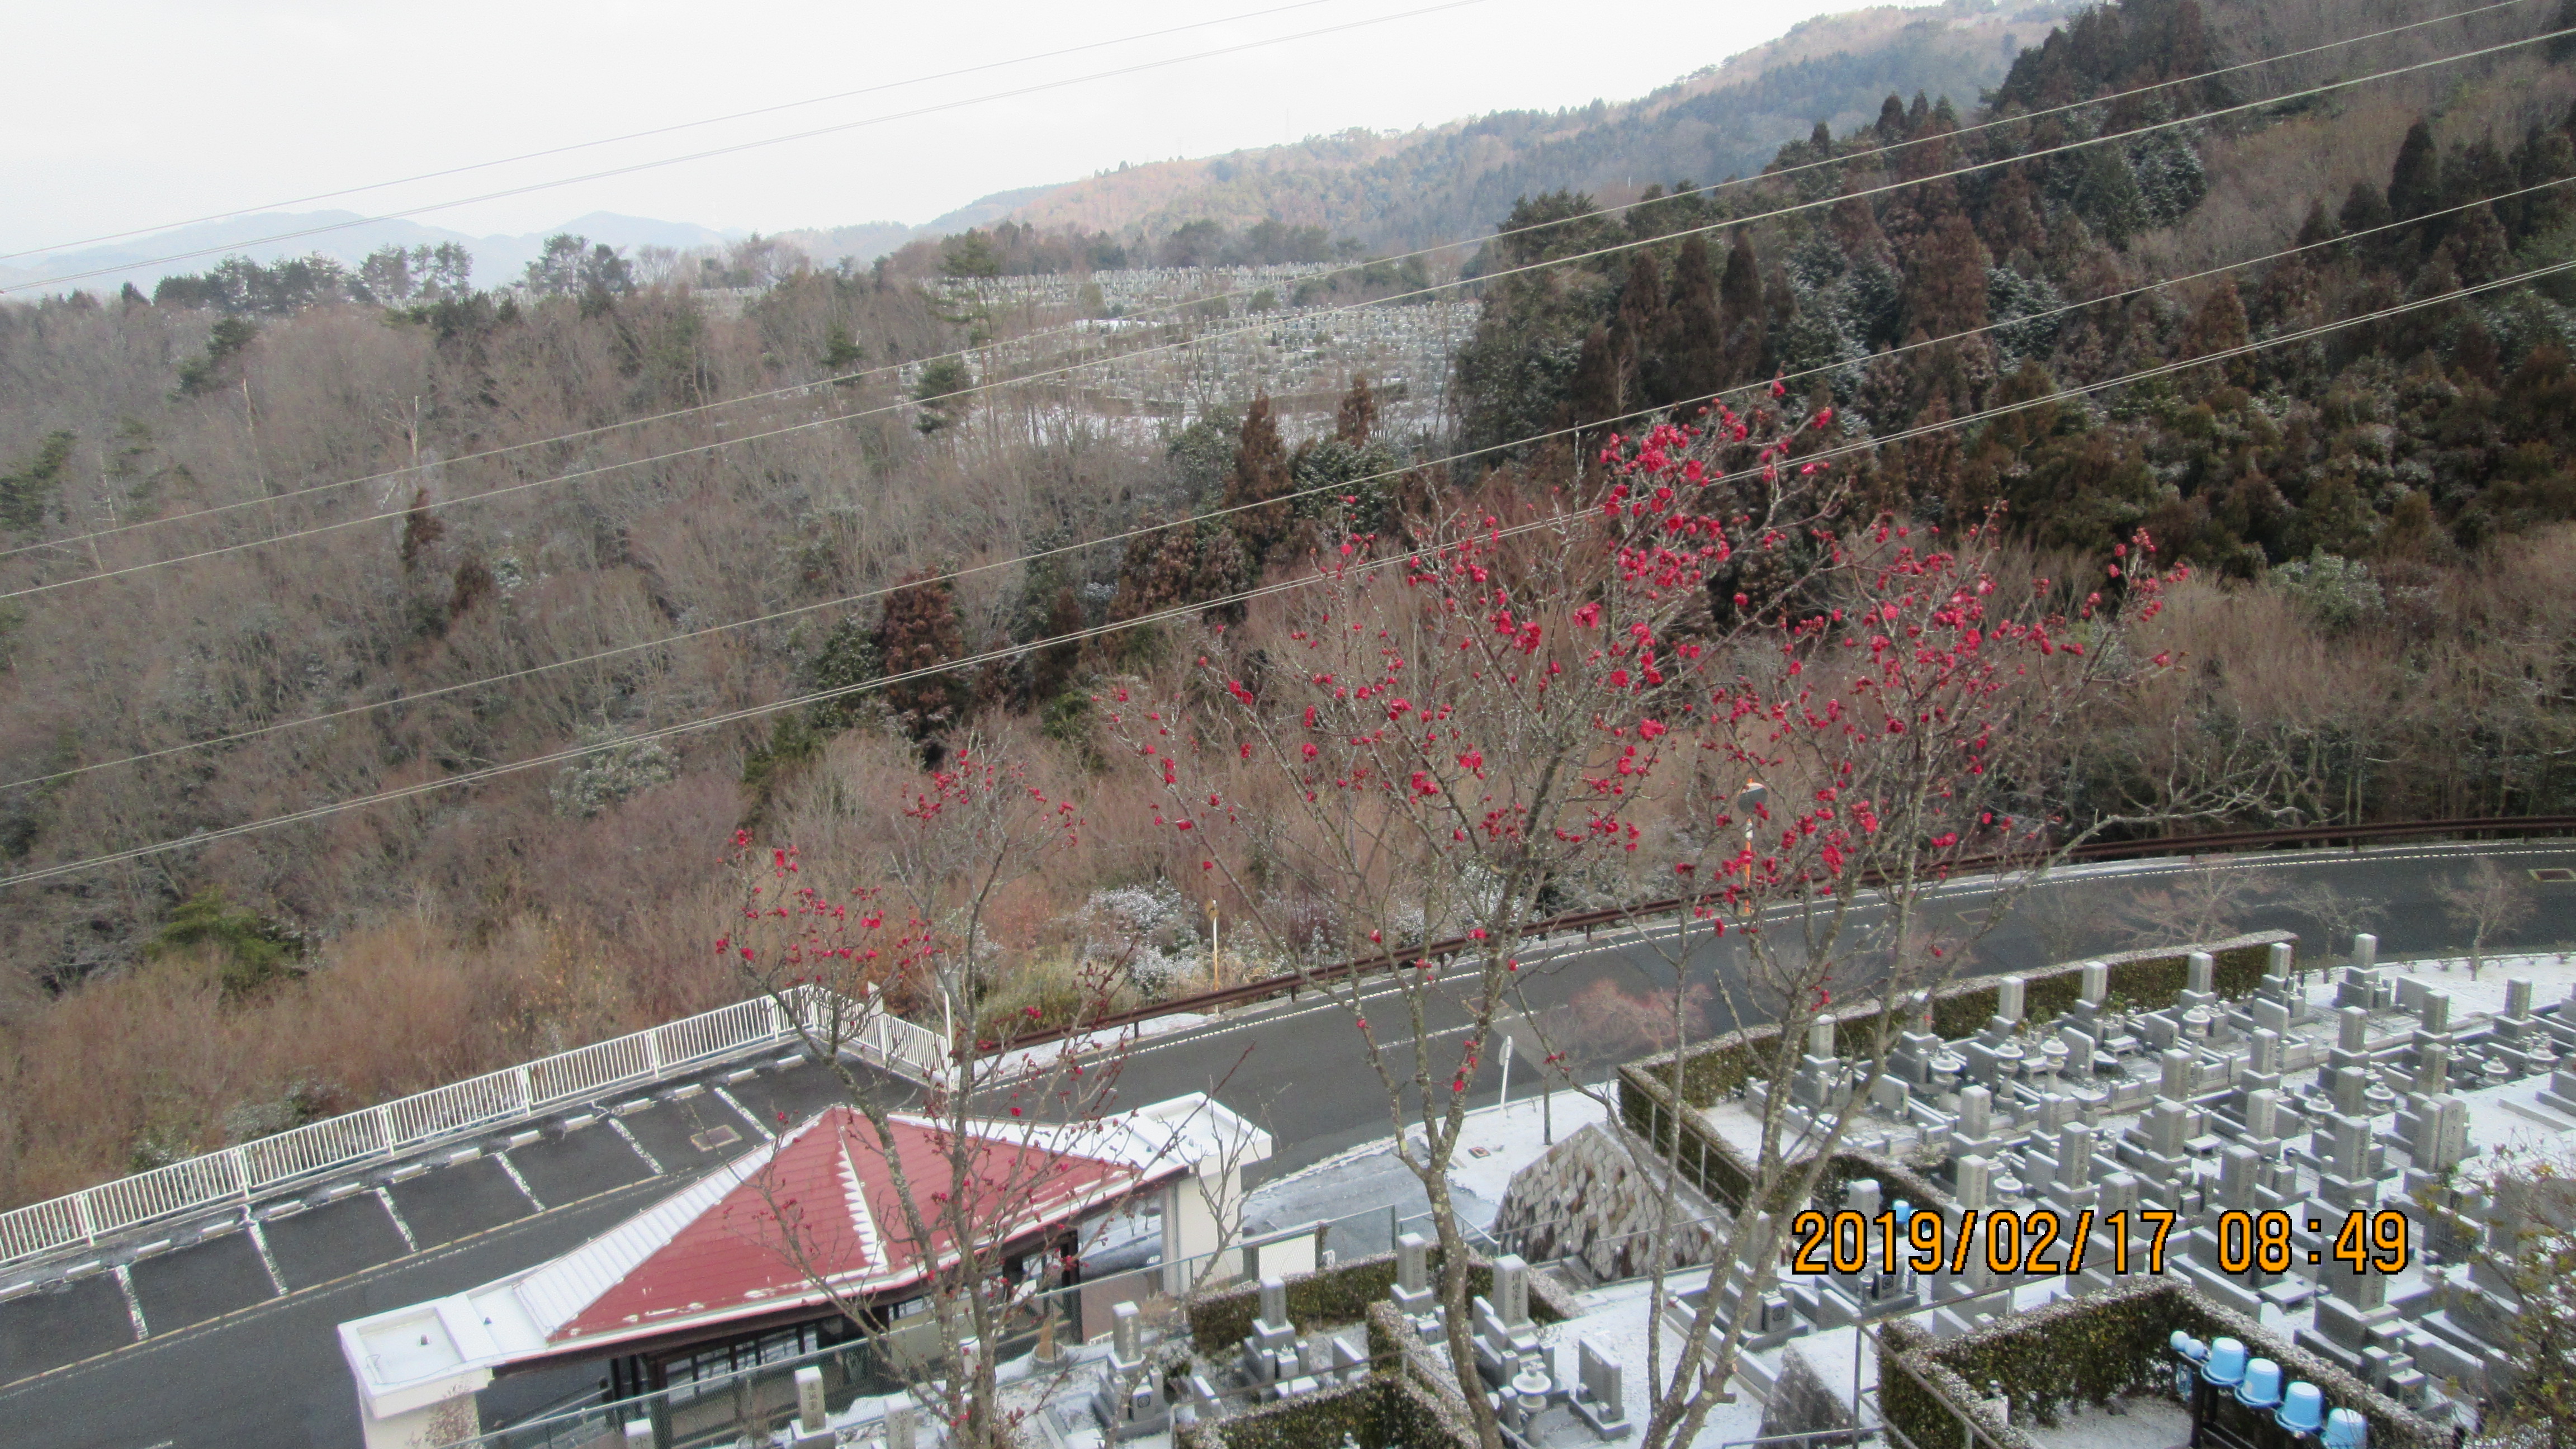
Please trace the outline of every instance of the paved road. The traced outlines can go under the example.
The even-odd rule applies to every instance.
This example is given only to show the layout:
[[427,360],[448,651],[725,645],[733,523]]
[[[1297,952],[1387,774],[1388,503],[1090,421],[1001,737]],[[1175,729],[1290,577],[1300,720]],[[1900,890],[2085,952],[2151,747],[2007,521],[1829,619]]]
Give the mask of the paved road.
[[[337,1322],[474,1286],[568,1249],[672,1190],[693,1173],[750,1147],[764,1129],[831,1101],[834,1083],[819,1067],[797,1067],[425,1174],[285,1219],[174,1250],[55,1291],[0,1304],[0,1449],[198,1449],[202,1446],[357,1449],[358,1414],[332,1331]],[[2576,847],[2554,844],[2293,852],[2216,859],[2204,871],[2183,860],[2089,868],[2048,886],[1979,942],[1972,971],[2012,970],[2126,947],[2137,937],[2122,915],[2213,878],[2267,877],[2275,903],[2237,911],[2237,928],[2315,928],[2280,899],[2317,881],[2377,904],[2384,960],[2455,950],[2456,934],[2433,893],[2473,853],[2493,854],[2515,868],[2576,865]],[[1308,997],[1146,1042],[1123,1066],[1119,1089],[1128,1104],[1210,1089],[1274,1133],[1279,1153],[1250,1176],[1262,1181],[1390,1133],[1387,1106],[1342,1006]],[[1534,972],[1525,990],[1531,1010],[1553,1017],[1574,993],[1603,978],[1642,988],[1660,959],[1630,936],[1608,934]],[[2576,941],[2576,885],[2537,886],[2541,909],[2515,940],[2526,946]],[[590,1387],[580,1370],[504,1382],[492,1412],[514,1415]],[[1989,903],[1982,888],[1962,887],[1942,907],[1963,917]],[[1489,1098],[1498,1084],[1490,1062],[1476,1088]],[[1461,1026],[1455,1014],[1432,1022],[1435,1031]],[[1695,975],[1724,965],[1700,958]]]

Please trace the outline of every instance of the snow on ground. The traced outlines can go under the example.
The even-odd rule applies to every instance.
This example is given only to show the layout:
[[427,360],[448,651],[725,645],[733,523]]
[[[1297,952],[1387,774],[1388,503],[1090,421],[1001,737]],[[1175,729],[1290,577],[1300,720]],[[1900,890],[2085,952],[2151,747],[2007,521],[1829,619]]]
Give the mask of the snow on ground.
[[1492,1207],[1478,1225],[1489,1225],[1493,1211],[1498,1211],[1512,1176],[1548,1151],[1545,1126],[1552,1115],[1554,1140],[1561,1142],[1585,1126],[1604,1120],[1607,1114],[1601,1103],[1573,1091],[1558,1091],[1547,1101],[1535,1094],[1499,1108],[1478,1109],[1467,1116],[1450,1176],[1453,1185]]
[[2564,1152],[2576,1137],[2576,1120],[2537,1101],[2541,1092],[2552,1089],[2553,1078],[2542,1074],[2491,1088],[2459,1092],[2469,1116],[2469,1142],[2482,1154],[2504,1147],[2518,1154],[2539,1151]]
[[[1553,1139],[1559,1143],[1584,1126],[1606,1119],[1606,1111],[1599,1102],[1572,1091],[1557,1091],[1549,1098],[1537,1093],[1506,1104],[1467,1112],[1450,1172],[1453,1203],[1461,1222],[1480,1229],[1492,1226],[1512,1176],[1545,1153],[1550,1145],[1548,1129],[1552,1115]],[[1418,1130],[1408,1134],[1418,1148],[1422,1139]],[[1391,1152],[1391,1145],[1377,1150]]]
[[1428,1199],[1418,1178],[1396,1158],[1385,1142],[1378,1142],[1367,1149],[1260,1185],[1247,1198],[1242,1226],[1248,1236],[1319,1222],[1334,1224],[1327,1245],[1343,1259],[1390,1250],[1394,1244],[1386,1223],[1390,1208],[1399,1220],[1420,1220],[1428,1211]]
[[2179,1403],[2160,1398],[2138,1397],[2119,1401],[2120,1414],[2089,1406],[2061,1412],[2060,1424],[2053,1429],[2025,1423],[2014,1426],[2045,1449],[2176,1449],[2191,1440],[2191,1422],[2188,1410]]
[[[1655,1307],[1650,1282],[1632,1282],[1578,1294],[1579,1316],[1541,1331],[1542,1342],[1550,1344],[1561,1372],[1570,1373],[1578,1359],[1575,1343],[1587,1340],[1605,1357],[1623,1365],[1622,1388],[1627,1417],[1640,1433],[1654,1403],[1655,1391],[1648,1378],[1648,1326]],[[1748,1394],[1740,1394],[1736,1403],[1715,1406],[1694,1445],[1699,1449],[1709,1449],[1758,1437],[1764,1409]],[[1705,1272],[1675,1274],[1668,1282],[1668,1291],[1681,1292],[1704,1285],[1707,1276]],[[1666,1371],[1670,1371],[1671,1335],[1665,1335]],[[1841,1370],[1848,1376],[1849,1364],[1844,1360]]]
[[[2451,996],[2453,1025],[2469,1014],[2499,1015],[2504,1011],[2507,982],[2523,978],[2534,982],[2533,1007],[2539,1008],[2576,998],[2576,950],[2524,954],[2490,954],[2484,958],[2476,980],[2470,980],[2468,957],[2464,954],[2379,964],[2384,975],[2415,978]],[[2335,971],[2311,976],[2310,999],[2333,1004]]]
[[1068,1062],[1104,1052],[1123,1052],[1143,1038],[1187,1030],[1218,1020],[1211,1014],[1175,1012],[1119,1026],[1112,1031],[1089,1033],[1000,1054],[984,1068],[988,1075],[1000,1076],[1032,1071],[1044,1072]]

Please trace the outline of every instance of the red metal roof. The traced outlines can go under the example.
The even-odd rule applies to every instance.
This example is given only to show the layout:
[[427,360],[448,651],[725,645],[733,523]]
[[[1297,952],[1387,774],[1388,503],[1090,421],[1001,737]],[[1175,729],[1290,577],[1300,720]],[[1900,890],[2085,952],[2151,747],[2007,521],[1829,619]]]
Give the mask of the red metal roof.
[[[785,1136],[730,1188],[685,1218],[657,1208],[629,1226],[668,1235],[546,1336],[554,1344],[648,1331],[660,1325],[762,1312],[824,1297],[817,1280],[852,1298],[879,1294],[924,1279],[935,1262],[954,1261],[954,1245],[938,1220],[955,1190],[947,1130],[922,1118],[890,1118],[893,1151],[929,1231],[929,1253],[910,1230],[886,1145],[864,1115],[843,1105],[826,1110]],[[1124,1163],[1073,1153],[1044,1140],[1040,1129],[1006,1137],[976,1134],[967,1188],[977,1196],[967,1220],[996,1243],[1067,1218],[1133,1184],[1139,1169]]]

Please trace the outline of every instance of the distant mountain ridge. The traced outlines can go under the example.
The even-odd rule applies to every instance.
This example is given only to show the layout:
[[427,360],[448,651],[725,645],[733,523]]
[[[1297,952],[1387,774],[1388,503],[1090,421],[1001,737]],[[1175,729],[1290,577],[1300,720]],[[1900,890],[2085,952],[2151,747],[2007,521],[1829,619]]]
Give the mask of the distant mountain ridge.
[[831,265],[845,258],[862,266],[915,240],[941,237],[1006,219],[1016,210],[1064,187],[1061,182],[995,192],[918,226],[879,221],[841,227],[796,229],[777,233],[777,238],[800,248],[819,265]]
[[[1483,235],[1519,196],[1570,187],[1615,207],[1650,185],[1757,173],[1786,142],[1803,138],[1819,120],[1841,131],[1874,117],[1887,93],[1949,95],[1964,112],[2072,7],[2064,0],[2034,0],[2015,9],[1969,0],[1932,6],[1882,5],[1819,17],[1637,99],[1554,112],[1505,111],[1396,134],[1355,129],[1287,145],[1122,168],[1080,180],[997,191],[920,225],[881,221],[774,233],[820,265],[865,265],[908,244],[1006,220],[1152,238],[1202,218],[1243,226],[1271,217],[1393,250]],[[551,235],[569,232],[625,249],[718,247],[749,233],[599,211],[527,234],[477,236],[409,220],[359,222],[356,212],[261,213],[0,265],[0,288],[99,270],[71,286],[108,293],[129,280],[148,293],[163,274],[203,271],[234,252],[264,263],[319,252],[353,265],[378,247],[462,243],[475,255],[475,282],[487,286],[513,281]],[[255,238],[327,228],[316,234],[258,245]],[[202,254],[159,266],[148,259],[184,252]]]
[[[206,271],[227,255],[241,254],[263,263],[320,253],[353,265],[383,246],[463,244],[475,255],[474,283],[489,286],[514,280],[542,251],[546,237],[568,232],[629,250],[652,244],[680,249],[721,244],[746,233],[722,232],[698,225],[596,211],[535,232],[478,236],[404,219],[361,222],[362,213],[334,210],[302,213],[260,213],[166,231],[99,246],[42,255],[0,267],[0,286],[15,287],[50,277],[105,271],[64,287],[109,294],[129,280],[147,295],[162,276]],[[152,264],[151,258],[202,252],[171,263]],[[257,239],[300,232],[316,233],[263,244]]]
[[1949,95],[1963,112],[2003,78],[2018,50],[2038,43],[2071,7],[2049,0],[2008,11],[1973,0],[1933,7],[1881,6],[1809,19],[1782,36],[1633,101],[1555,112],[1514,111],[1394,135],[1354,130],[1289,145],[1131,167],[1052,189],[1011,211],[1011,219],[1040,226],[1154,235],[1204,217],[1240,226],[1273,216],[1292,225],[1319,225],[1379,247],[1412,247],[1483,232],[1520,196],[1569,187],[1615,205],[1632,199],[1649,184],[1755,174],[1789,141],[1803,139],[1820,120],[1842,131],[1875,117],[1887,93]]

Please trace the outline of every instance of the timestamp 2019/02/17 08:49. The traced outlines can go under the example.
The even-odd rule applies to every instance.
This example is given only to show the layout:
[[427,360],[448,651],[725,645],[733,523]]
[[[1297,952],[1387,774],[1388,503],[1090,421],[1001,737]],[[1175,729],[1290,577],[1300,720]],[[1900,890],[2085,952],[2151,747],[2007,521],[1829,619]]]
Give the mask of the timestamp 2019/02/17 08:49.
[[[1869,1272],[1874,1257],[1885,1271],[1964,1273],[1973,1264],[2003,1275],[2073,1275],[2093,1266],[2115,1275],[2163,1273],[2169,1237],[2180,1214],[2156,1208],[2100,1214],[2089,1208],[2068,1216],[2045,1208],[2028,1210],[1967,1210],[1954,1222],[1942,1213],[1918,1209],[1900,1220],[1892,1210],[1869,1217],[1851,1209],[1831,1214],[1810,1208],[1792,1218],[1790,1272],[1805,1275]],[[2217,1242],[2217,1266],[2224,1272],[2288,1273],[2302,1258],[2311,1266],[2342,1262],[2354,1273],[2400,1274],[2411,1262],[2412,1236],[2407,1214],[2395,1208],[2349,1210],[2337,1227],[2331,1245],[2302,1250],[2295,1242],[2295,1220],[2288,1210],[2223,1210],[2212,1223]],[[2324,1234],[2328,1220],[2312,1217],[2305,1224],[2311,1233]]]

